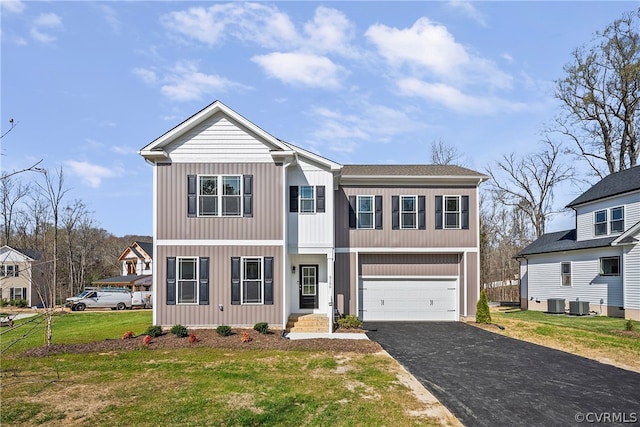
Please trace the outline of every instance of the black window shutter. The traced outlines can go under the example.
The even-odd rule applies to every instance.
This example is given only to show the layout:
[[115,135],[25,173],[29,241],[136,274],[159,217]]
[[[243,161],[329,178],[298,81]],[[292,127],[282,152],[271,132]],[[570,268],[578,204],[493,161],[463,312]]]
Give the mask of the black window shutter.
[[166,257],[166,305],[176,305],[176,257]]
[[209,257],[200,257],[199,260],[199,305],[209,305],[209,263]]
[[264,305],[273,305],[274,301],[273,283],[274,269],[274,257],[264,257]]
[[469,229],[469,196],[461,196],[461,225],[462,229]]
[[289,189],[289,212],[298,212],[298,186],[290,186]]
[[197,175],[187,175],[187,217],[197,217]]
[[438,229],[443,229],[443,196],[435,196],[435,228]]
[[399,202],[399,196],[392,196],[392,229],[396,230],[400,228]]
[[240,257],[231,257],[231,305],[239,305],[241,301],[240,290],[241,292],[240,274],[241,276],[241,262]]
[[426,200],[425,196],[418,196],[418,229],[423,230],[427,229],[426,228],[426,218],[425,214],[426,204]]
[[253,194],[252,190],[253,184],[253,175],[243,175],[243,217],[253,217],[253,209],[252,204]]
[[375,196],[375,229],[383,229],[383,197],[381,196]]
[[350,196],[348,197],[349,203],[349,228],[354,229],[357,227],[356,209],[357,197],[355,196]]
[[324,213],[325,211],[325,186],[316,186],[316,212],[319,213]]

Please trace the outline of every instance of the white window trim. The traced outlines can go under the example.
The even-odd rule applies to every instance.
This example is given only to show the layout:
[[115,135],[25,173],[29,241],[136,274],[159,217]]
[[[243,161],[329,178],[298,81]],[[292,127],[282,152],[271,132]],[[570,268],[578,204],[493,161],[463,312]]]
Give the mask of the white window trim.
[[[300,185],[298,188],[298,213],[304,215],[311,215],[316,214],[316,200],[317,196],[316,191],[316,187],[313,185]],[[312,207],[313,205],[313,211],[303,211],[303,200],[306,201],[313,200]],[[302,196],[303,192],[303,188],[311,188],[313,193],[313,198],[303,198]]]
[[[5,277],[19,277],[19,266],[15,264],[4,264],[0,266],[0,276]],[[9,274],[9,268],[11,268],[11,274]]]
[[[243,217],[243,201],[244,182],[242,174],[199,174],[197,177],[197,213],[198,217],[207,218],[216,217],[233,218]],[[239,194],[233,197],[239,197],[239,213],[236,215],[222,215],[222,208],[223,204],[222,201],[224,196],[223,191],[223,178],[230,177],[239,178]],[[201,214],[200,206],[201,190],[201,177],[215,177],[217,182],[217,191],[215,196],[205,196],[208,197],[215,197],[217,200],[217,212],[215,215],[205,214]]]
[[[264,289],[265,285],[264,268],[265,268],[263,256],[249,256],[245,257],[241,257],[241,261],[240,294],[240,304],[243,305],[255,306],[260,305],[264,305]],[[261,302],[253,302],[249,303],[245,302],[244,293],[245,271],[245,260],[260,260],[260,271],[261,293]]]
[[[10,288],[10,300],[22,299],[26,300],[27,298],[27,288],[21,287],[14,287]],[[20,291],[20,298],[15,298],[15,297],[14,293],[16,289],[19,289]]]
[[[570,262],[561,262],[560,265],[560,283],[561,287],[572,287],[572,263]],[[569,265],[569,273],[565,273],[563,272],[563,268],[561,268],[565,265]],[[564,276],[568,274],[569,278],[569,283],[567,286],[564,282]]]
[[[621,256],[606,256],[604,257],[600,257],[599,260],[599,274],[600,276],[611,277],[620,277],[622,274]],[[605,274],[603,271],[603,261],[606,259],[617,259],[618,269],[618,273],[616,274]]]
[[[181,257],[176,257],[176,292],[175,296],[177,305],[199,305],[199,257],[189,256],[185,256]],[[195,260],[195,280],[195,302],[190,302],[186,303],[180,301],[179,285],[181,281],[189,281],[187,280],[182,280],[180,277],[181,270],[180,266],[181,264],[181,260]]]
[[[418,229],[418,195],[399,195],[399,214],[400,216],[399,221],[400,229],[414,230]],[[414,199],[414,212],[406,212],[403,210],[403,198],[408,198],[410,197]],[[403,214],[406,213],[414,213],[414,227],[404,227]]]
[[[367,230],[371,229],[375,229],[375,196],[371,195],[358,195],[356,199],[356,228],[359,229]],[[365,197],[371,199],[371,212],[362,212],[365,213],[370,213],[372,219],[370,227],[361,227],[359,219],[360,219],[360,199]]]
[[[462,229],[462,199],[461,195],[443,195],[442,203],[443,203],[442,209],[442,213],[443,217],[442,219],[443,229],[454,230],[458,229]],[[446,217],[447,219],[447,213],[455,213],[458,219],[456,227],[451,227],[447,226]],[[456,198],[458,207],[457,211],[447,211],[446,208],[447,204],[447,200],[452,198]]]
[[[623,233],[625,229],[625,212],[624,205],[620,206],[615,206],[610,208],[600,209],[593,212],[593,233],[594,237],[600,237],[612,235],[618,235]],[[622,231],[612,231],[612,222],[622,221]],[[622,209],[622,218],[618,220],[613,220],[613,211],[617,209]],[[596,234],[596,226],[605,224],[605,232],[601,234]],[[596,218],[598,213],[603,212],[605,213],[605,220],[601,222],[597,222]]]
[[[625,228],[625,217],[624,206],[616,206],[609,209],[609,215],[608,228],[609,234],[620,234],[624,232]],[[615,222],[619,222],[617,221],[622,221],[622,230],[620,231],[612,231],[612,223]],[[622,218],[617,220],[613,220],[613,211],[617,209],[620,209],[622,212]]]

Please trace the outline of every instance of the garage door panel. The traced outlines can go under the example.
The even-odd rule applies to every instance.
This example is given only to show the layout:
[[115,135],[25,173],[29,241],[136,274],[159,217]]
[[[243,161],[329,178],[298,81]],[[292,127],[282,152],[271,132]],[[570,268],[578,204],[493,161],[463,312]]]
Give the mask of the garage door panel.
[[362,319],[366,321],[383,320],[458,320],[457,311],[457,280],[409,280],[400,278],[395,280],[388,279],[382,280],[364,279],[360,290],[361,310]]

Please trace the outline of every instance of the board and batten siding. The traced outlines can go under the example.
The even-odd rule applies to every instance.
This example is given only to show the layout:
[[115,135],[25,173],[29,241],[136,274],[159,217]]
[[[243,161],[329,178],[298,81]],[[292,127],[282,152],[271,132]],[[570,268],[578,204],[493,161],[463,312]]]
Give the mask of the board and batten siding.
[[[555,254],[528,257],[528,296],[536,300],[547,300],[551,298],[563,298],[566,302],[579,300],[588,302],[593,305],[599,305],[601,299],[603,306],[623,307],[623,295],[622,276],[599,276],[599,257],[618,256],[623,257],[620,248],[602,248],[598,250],[589,250],[569,252],[562,256]],[[561,286],[561,262],[571,262],[572,286]]]
[[637,310],[640,311],[640,244],[636,244],[632,246],[624,246],[624,256],[623,267],[625,284],[624,285],[624,305],[625,309]]
[[636,192],[605,200],[598,201],[581,206],[576,209],[577,240],[580,241],[598,238],[607,237],[606,235],[598,236],[595,235],[595,221],[594,216],[596,211],[617,207],[624,206],[625,230],[629,228],[640,221],[640,192]]
[[428,276],[458,276],[459,272],[459,254],[362,254],[360,256],[361,272],[361,276],[419,276],[423,277]]
[[[387,187],[345,186],[338,189],[335,194],[335,224],[336,248],[462,248],[477,247],[478,243],[476,187]],[[392,197],[396,195],[404,195],[425,196],[426,205],[425,210],[426,230],[410,229],[392,230]],[[383,196],[382,203],[383,226],[382,230],[370,229],[349,229],[349,203],[348,197],[352,195],[360,195]],[[435,199],[436,195],[455,196],[469,196],[469,229],[435,229]]]
[[[277,328],[282,327],[282,301],[283,297],[282,246],[249,246],[245,247],[231,246],[170,246],[157,246],[154,261],[157,266],[157,275],[154,285],[155,294],[154,307],[158,316],[156,323],[165,327],[179,324],[189,327],[214,327],[222,324],[234,326],[252,326],[259,322],[266,322]],[[209,305],[184,304],[166,305],[166,261],[167,257],[210,257],[209,292]],[[231,305],[231,257],[274,257],[273,296],[273,305]],[[223,305],[223,310],[219,310],[219,304]]]
[[168,146],[165,149],[172,162],[225,162],[236,163],[240,162],[255,163],[268,163],[273,161],[270,152],[271,147],[266,144],[249,130],[221,114],[217,114],[178,138]]
[[[282,184],[283,176],[282,167],[271,163],[250,163],[246,164],[236,163],[173,163],[165,165],[157,165],[157,185],[158,191],[156,204],[157,226],[155,239],[163,240],[283,240],[282,226],[283,195]],[[253,217],[187,217],[187,175],[253,175]]]

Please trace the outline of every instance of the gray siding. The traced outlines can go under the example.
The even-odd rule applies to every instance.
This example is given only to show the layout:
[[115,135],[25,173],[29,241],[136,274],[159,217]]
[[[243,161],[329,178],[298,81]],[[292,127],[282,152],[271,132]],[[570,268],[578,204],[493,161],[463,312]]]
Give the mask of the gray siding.
[[[478,232],[476,220],[478,213],[476,207],[476,187],[436,187],[432,188],[418,187],[381,187],[345,186],[338,189],[335,193],[336,197],[335,221],[336,248],[343,248],[402,248],[418,247],[423,248],[435,247],[440,248],[477,247]],[[426,230],[392,230],[392,217],[391,204],[393,195],[426,195]],[[435,195],[469,195],[469,216],[470,220],[469,229],[465,230],[435,230]],[[349,206],[348,199],[349,195],[383,195],[383,230],[362,230],[349,228]]]
[[[282,168],[272,163],[234,164],[225,164],[207,163],[203,164],[183,163],[174,163],[169,165],[157,165],[157,186],[159,190],[157,196],[157,233],[155,237],[159,240],[189,239],[220,240],[279,240],[283,239],[282,222],[283,191]],[[187,175],[198,175],[200,174],[230,174],[253,175],[253,218],[238,217],[209,217],[187,218]]]
[[[252,326],[259,322],[266,322],[278,328],[282,326],[282,303],[283,293],[282,258],[282,247],[234,247],[226,246],[222,247],[194,246],[159,246],[154,260],[157,264],[157,275],[155,283],[156,297],[154,304],[158,314],[157,324],[164,326],[171,326],[178,324],[202,327],[222,325]],[[210,305],[166,305],[166,258],[174,256],[210,257]],[[231,305],[231,258],[235,256],[241,257],[248,256],[274,256],[274,305]],[[219,303],[223,305],[223,312],[218,309]]]
[[337,253],[335,261],[335,289],[336,307],[341,314],[357,314],[356,309],[357,287],[353,278],[355,270],[355,254],[351,253]]
[[367,254],[360,256],[361,269],[360,274],[363,276],[458,276],[458,254]]

